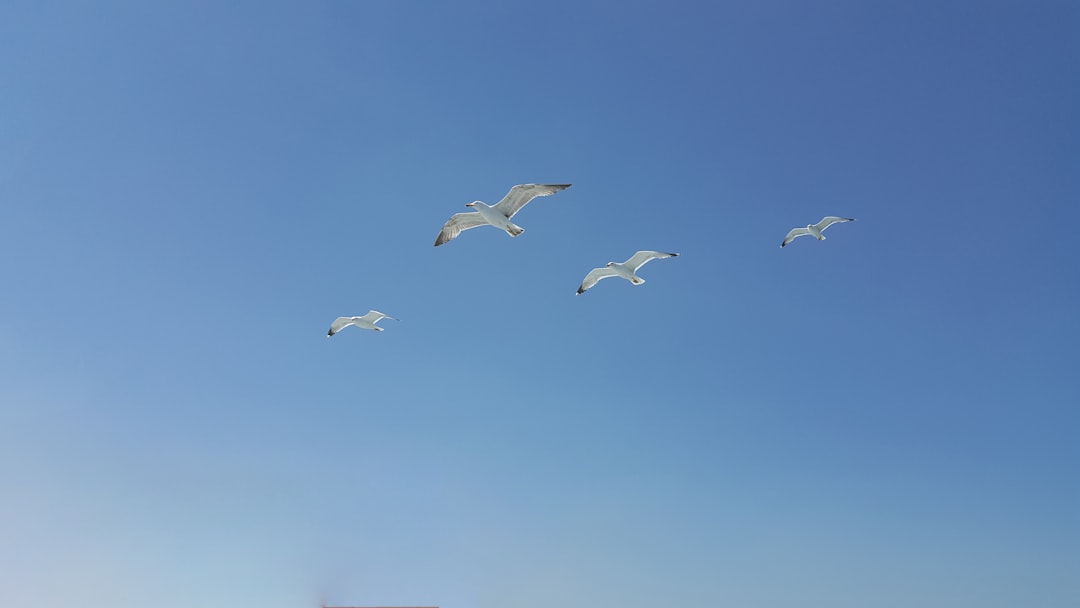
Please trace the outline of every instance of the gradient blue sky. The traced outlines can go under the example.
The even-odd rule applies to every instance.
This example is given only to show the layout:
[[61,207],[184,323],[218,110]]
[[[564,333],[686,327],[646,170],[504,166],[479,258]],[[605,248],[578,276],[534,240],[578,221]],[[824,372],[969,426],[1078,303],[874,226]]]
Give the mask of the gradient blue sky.
[[[683,3],[569,0],[540,2],[45,2],[8,0],[0,15],[0,605],[311,607],[324,603],[536,608],[601,606],[878,607],[1062,607],[1080,604],[1080,365],[1080,266],[1075,227],[1080,223],[1080,10],[1075,2],[988,1]],[[513,183],[572,181],[573,188],[533,203],[514,219],[527,230],[517,240],[485,227],[433,249],[441,223],[472,199],[496,202]],[[589,268],[656,248],[684,255],[645,266],[643,287],[608,280],[580,298],[573,293]],[[401,318],[380,334],[351,330],[325,340],[330,320],[372,308]],[[828,213],[859,219],[780,250],[784,233]]]

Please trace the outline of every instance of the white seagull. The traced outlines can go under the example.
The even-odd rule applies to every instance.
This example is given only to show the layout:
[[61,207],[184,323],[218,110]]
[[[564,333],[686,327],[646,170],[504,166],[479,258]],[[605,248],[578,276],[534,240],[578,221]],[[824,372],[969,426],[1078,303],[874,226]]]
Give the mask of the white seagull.
[[577,296],[583,293],[605,278],[618,276],[627,279],[635,285],[641,285],[646,281],[636,275],[637,270],[651,260],[675,257],[681,255],[677,253],[668,253],[653,251],[638,251],[624,263],[609,262],[603,267],[593,269],[587,275],[577,291]]
[[538,196],[548,196],[571,186],[571,184],[523,184],[513,186],[503,199],[493,206],[489,206],[478,200],[464,205],[476,211],[455,214],[445,224],[435,242],[436,247],[445,244],[458,236],[462,231],[485,225],[490,225],[503,230],[513,237],[520,235],[525,230],[509,221],[522,207]]
[[782,248],[798,237],[806,235],[812,235],[820,241],[826,238],[822,233],[826,228],[835,223],[854,221],[854,218],[845,218],[833,216],[826,216],[819,223],[807,225],[805,228],[796,228],[791,230],[787,235],[781,245]]
[[327,334],[328,338],[339,332],[349,326],[355,326],[359,328],[373,330],[380,332],[384,329],[376,325],[379,320],[386,318],[393,320],[398,320],[383,313],[372,310],[363,316],[341,317],[337,318],[332,324]]

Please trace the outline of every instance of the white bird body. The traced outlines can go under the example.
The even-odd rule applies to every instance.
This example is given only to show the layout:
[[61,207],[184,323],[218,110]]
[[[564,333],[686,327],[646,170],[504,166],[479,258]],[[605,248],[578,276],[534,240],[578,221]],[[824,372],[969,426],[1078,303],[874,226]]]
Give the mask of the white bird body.
[[646,282],[642,278],[636,275],[636,268],[633,267],[626,263],[609,262],[607,266],[619,276],[628,280],[637,285]]
[[480,201],[475,201],[465,205],[474,209],[485,222],[497,228],[505,231],[512,236],[519,236],[524,230],[510,221],[509,217],[504,215],[494,206],[489,206]]
[[455,238],[463,231],[483,225],[490,225],[503,230],[513,237],[520,235],[525,230],[509,221],[519,210],[536,197],[548,196],[571,186],[571,184],[521,184],[513,186],[507,194],[495,205],[489,206],[480,201],[474,201],[465,205],[475,211],[454,214],[445,224],[435,242],[436,247],[444,244]]
[[372,330],[380,332],[385,329],[375,324],[380,320],[385,318],[393,320],[396,319],[378,311],[372,310],[363,316],[341,317],[337,318],[332,324],[327,334],[328,338],[339,332],[349,326],[355,326],[359,328]]
[[655,251],[638,251],[626,261],[621,263],[613,262],[608,262],[605,267],[596,268],[589,272],[578,289],[577,295],[582,294],[601,280],[611,277],[620,277],[628,280],[634,285],[641,285],[646,281],[635,273],[645,264],[654,259],[660,259],[679,256],[679,253],[667,253]]
[[822,220],[815,224],[810,224],[803,228],[796,228],[791,230],[782,242],[781,247],[785,246],[795,239],[801,236],[811,235],[821,242],[827,238],[823,235],[823,231],[830,226],[836,223],[855,221],[854,218],[846,218],[834,216],[826,216]]

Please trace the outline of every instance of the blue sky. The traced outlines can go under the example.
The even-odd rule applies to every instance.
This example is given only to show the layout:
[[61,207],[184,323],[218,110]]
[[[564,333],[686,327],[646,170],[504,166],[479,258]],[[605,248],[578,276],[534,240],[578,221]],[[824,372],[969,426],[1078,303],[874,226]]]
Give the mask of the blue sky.
[[[1071,606],[1080,602],[1080,434],[1078,209],[1080,153],[1080,10],[1071,2],[551,2],[157,2],[14,2],[0,11],[0,605],[193,606],[439,605],[443,608],[688,604],[750,607]],[[533,202],[514,218],[527,232],[518,239],[481,227],[438,249],[431,246],[443,222],[472,199],[495,203],[514,183],[574,183],[572,189]],[[607,280],[580,298],[573,293],[588,270],[640,248],[682,253],[644,267],[645,286]],[[379,334],[351,329],[325,340],[330,320],[375,308],[402,319]],[[859,219],[780,250],[785,232],[832,214]]]

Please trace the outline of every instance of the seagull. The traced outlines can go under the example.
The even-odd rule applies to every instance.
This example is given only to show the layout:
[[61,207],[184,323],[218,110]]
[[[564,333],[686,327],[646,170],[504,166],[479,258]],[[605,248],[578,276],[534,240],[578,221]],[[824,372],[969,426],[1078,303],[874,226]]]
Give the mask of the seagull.
[[577,295],[584,293],[602,279],[618,276],[629,280],[635,285],[644,284],[644,280],[636,275],[637,270],[651,260],[675,257],[681,255],[677,253],[668,253],[653,251],[638,251],[624,263],[609,262],[603,267],[593,269],[587,275],[577,291]]
[[384,329],[376,325],[379,320],[386,318],[393,320],[398,320],[383,313],[372,310],[363,316],[343,317],[337,318],[332,324],[327,334],[328,338],[339,332],[349,326],[355,326],[359,328],[374,330],[380,332]]
[[503,230],[513,237],[520,235],[525,230],[509,221],[522,207],[538,196],[548,196],[571,186],[571,184],[523,184],[513,186],[503,199],[493,206],[489,206],[479,200],[464,205],[476,211],[455,214],[445,224],[435,242],[436,247],[445,244],[458,236],[462,231],[485,225],[490,225]]
[[820,241],[826,238],[822,233],[826,228],[835,223],[854,221],[854,218],[845,218],[833,216],[826,216],[821,221],[816,224],[811,224],[804,228],[796,228],[791,230],[787,235],[781,245],[782,248],[798,237],[806,235],[812,235]]

